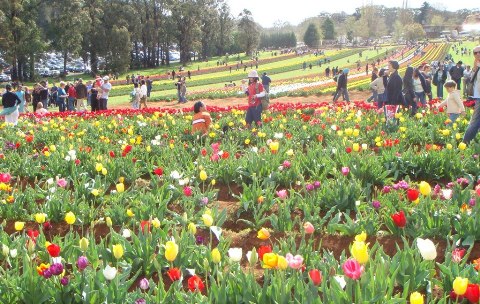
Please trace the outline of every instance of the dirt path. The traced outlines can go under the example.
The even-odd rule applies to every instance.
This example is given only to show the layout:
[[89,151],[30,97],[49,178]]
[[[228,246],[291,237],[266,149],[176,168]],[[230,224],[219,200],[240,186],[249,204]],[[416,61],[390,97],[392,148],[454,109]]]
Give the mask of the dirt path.
[[[317,96],[313,95],[308,97],[283,97],[272,99],[270,103],[317,103],[327,101],[331,101],[332,97],[327,95],[323,96]],[[231,98],[210,100],[210,99],[203,100],[207,106],[225,106],[242,105],[246,105],[247,99],[243,97],[233,97]],[[175,101],[171,102],[153,102],[147,104],[152,107],[168,108],[179,109],[188,107],[192,107],[197,100],[193,101],[189,101],[184,104],[179,104]],[[348,93],[351,101],[364,100],[368,98],[372,94],[369,92],[361,91],[352,91]],[[126,103],[117,104],[109,107],[109,109],[123,109],[132,107],[130,102],[124,102]],[[342,100],[341,98],[338,100]]]

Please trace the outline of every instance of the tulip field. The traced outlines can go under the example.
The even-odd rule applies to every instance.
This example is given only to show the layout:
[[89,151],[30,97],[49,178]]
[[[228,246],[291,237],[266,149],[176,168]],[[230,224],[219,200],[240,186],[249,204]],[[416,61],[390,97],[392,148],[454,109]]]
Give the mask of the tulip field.
[[[386,124],[384,113],[373,104],[360,100],[333,104],[326,99],[325,103],[277,103],[273,98],[269,109],[263,112],[262,123],[249,130],[245,125],[246,106],[207,106],[212,118],[212,127],[206,135],[191,133],[192,107],[172,109],[150,108],[139,110],[121,109],[98,112],[52,113],[42,117],[22,115],[16,127],[0,123],[0,303],[413,303],[480,303],[480,170],[478,137],[467,146],[462,139],[473,111],[473,104],[465,100],[466,114],[451,125],[444,110],[434,106],[434,100],[412,117],[405,108],[395,115],[395,124]],[[401,75],[405,66],[445,56],[449,45],[424,45],[422,54],[413,55],[413,50],[404,49]],[[311,94],[330,91],[333,87],[317,77],[304,82],[320,82],[299,91]],[[360,75],[350,81],[351,86],[363,86],[369,77]],[[280,85],[296,85],[296,76]]]

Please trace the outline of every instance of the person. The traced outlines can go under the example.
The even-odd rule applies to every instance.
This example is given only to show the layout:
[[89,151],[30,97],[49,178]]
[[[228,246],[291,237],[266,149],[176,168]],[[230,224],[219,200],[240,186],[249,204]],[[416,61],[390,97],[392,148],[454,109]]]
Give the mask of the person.
[[84,84],[82,79],[80,78],[75,88],[76,93],[77,97],[77,101],[80,105],[80,109],[81,108],[86,111],[87,110],[84,101],[87,98],[88,92],[87,86]]
[[456,82],[457,86],[457,89],[460,90],[461,88],[461,78],[463,77],[464,69],[462,66],[463,62],[462,61],[458,61],[456,65],[451,67],[449,70],[450,75],[452,80]]
[[[387,97],[384,103],[384,111],[387,121],[392,119],[391,114],[397,113],[399,106],[405,103],[403,98],[402,87],[402,79],[398,73],[399,65],[397,61],[391,60],[393,61],[389,61],[389,69],[390,75],[387,83],[386,90],[386,95]],[[412,69],[411,69],[413,74],[413,67]],[[410,74],[410,79],[412,79]]]
[[471,66],[469,65],[467,65],[463,75],[464,83],[463,97],[466,98],[468,98],[468,92],[470,89],[472,72],[471,70]]
[[107,110],[107,105],[108,101],[109,93],[112,88],[112,86],[110,82],[109,81],[109,77],[107,76],[106,75],[103,79],[104,83],[102,84],[100,88],[101,90],[101,97],[99,101],[99,109],[102,110]]
[[19,97],[20,101],[21,101],[18,108],[19,114],[24,113],[25,113],[26,110],[25,105],[25,92],[23,91],[23,87],[20,85],[18,85],[17,88],[17,90],[15,94]]
[[175,84],[175,85],[177,89],[177,93],[178,103],[182,103],[181,94],[181,78],[182,77],[178,76],[178,79],[176,83]]
[[182,103],[186,103],[187,101],[186,94],[187,90],[186,83],[186,79],[185,77],[181,77],[180,84],[180,99]]
[[[377,104],[377,108],[380,109],[383,105],[384,101],[386,100],[385,93],[385,88],[387,84],[388,80],[388,77],[385,69],[380,69],[379,74],[378,72],[378,77],[373,80],[370,85],[371,88],[373,92],[377,95],[376,100]],[[371,72],[374,73],[374,71]]]
[[262,84],[264,88],[266,93],[269,93],[269,88],[271,81],[270,77],[268,76],[266,72],[264,72],[262,78]]
[[257,125],[261,125],[261,119],[262,109],[261,98],[265,96],[265,92],[263,86],[259,81],[259,77],[256,70],[251,70],[248,74],[249,83],[246,92],[245,92],[248,97],[248,107],[245,120],[248,128],[250,128],[252,123],[256,123]]
[[86,85],[87,91],[87,105],[90,106],[91,106],[91,96],[92,82],[93,81],[89,80]]
[[[187,74],[189,79],[191,79],[191,71],[189,70],[188,69]],[[238,68],[237,69],[238,71]]]
[[[92,112],[95,112],[100,110],[99,101],[99,95],[98,97],[99,92],[97,88],[96,82],[93,82],[90,91],[91,109]],[[131,82],[134,83],[136,82]],[[138,87],[138,84],[137,85]]]
[[430,65],[426,64],[424,66],[423,64],[423,69],[420,70],[425,80],[425,93],[428,98],[429,103],[431,100],[432,102],[432,75],[430,67]]
[[39,116],[43,116],[48,113],[48,110],[43,107],[43,103],[41,102],[40,101],[37,105],[37,111],[36,109],[35,114],[38,114]]
[[471,140],[475,138],[480,128],[480,78],[479,74],[480,62],[480,44],[473,49],[474,61],[472,69],[472,73],[471,82],[473,90],[471,98],[475,101],[474,111],[472,115],[468,126],[463,138],[463,143],[469,144]]
[[69,83],[69,87],[67,92],[68,96],[68,100],[67,109],[69,111],[75,111],[75,101],[77,97],[76,90],[73,84],[74,83]]
[[378,102],[377,101],[378,94],[376,88],[372,87],[372,83],[378,78],[378,70],[377,68],[373,68],[371,76],[371,83],[370,85],[372,94],[367,100],[367,102],[371,102],[372,98],[374,101],[374,102]]
[[192,134],[195,133],[200,132],[203,134],[201,135],[206,135],[210,126],[211,122],[211,118],[210,113],[206,112],[206,108],[205,104],[201,101],[199,101],[194,104],[194,113],[195,113],[192,120]]
[[41,85],[38,83],[37,82],[34,86],[32,94],[32,101],[33,111],[35,112],[37,104],[41,101],[40,98],[40,89]]
[[405,104],[411,108],[411,112],[410,115],[412,116],[416,114],[417,112],[418,106],[416,100],[415,88],[414,83],[413,74],[414,76],[414,71],[413,67],[407,67],[403,79],[403,91],[405,102]]
[[425,93],[427,89],[425,79],[424,77],[418,68],[414,70],[413,75],[413,83],[414,87],[415,95],[418,101],[425,107],[426,105],[426,93]]
[[151,80],[149,76],[147,76],[146,79],[146,84],[147,92],[146,96],[149,97],[150,97],[150,96],[152,89],[153,85],[153,81]]
[[15,93],[11,92],[12,91],[12,87],[9,83],[5,86],[6,91],[2,96],[2,106],[4,107],[3,111],[0,112],[0,115],[4,115],[5,117],[5,122],[8,124],[12,124],[16,126],[18,122],[19,113],[18,109],[18,105],[22,102],[19,98]]
[[141,84],[140,91],[141,92],[140,96],[139,109],[143,108],[142,107],[142,103],[144,106],[144,108],[147,108],[147,98],[148,90],[146,85],[146,81],[145,80],[141,80]]
[[133,109],[139,109],[140,107],[140,102],[142,93],[140,87],[139,89],[138,83],[134,83],[134,89],[132,93],[132,105]]
[[64,81],[60,82],[60,87],[58,88],[57,97],[57,103],[59,107],[59,111],[63,113],[66,109],[66,105],[65,100],[68,96],[65,90],[65,87],[66,85]]
[[448,124],[451,125],[456,121],[460,114],[465,114],[465,108],[461,99],[459,90],[456,90],[457,84],[452,80],[448,80],[444,85],[448,93],[447,98],[436,107],[440,108],[446,105],[447,107],[447,114],[451,122]]
[[444,85],[447,79],[447,72],[443,64],[439,62],[439,66],[438,68],[434,74],[432,82],[437,88],[437,98],[439,99],[443,99],[443,91]]
[[340,73],[337,80],[337,87],[336,92],[333,99],[333,102],[336,102],[340,96],[342,94],[345,101],[350,102],[347,87],[347,77],[349,72],[349,68],[345,68]]
[[172,79],[175,79],[175,70],[172,70],[171,75],[172,75]]
[[40,84],[39,90],[39,94],[40,102],[41,102],[45,105],[49,104],[48,103],[48,94],[49,96],[48,87],[48,82],[44,81],[41,81]]

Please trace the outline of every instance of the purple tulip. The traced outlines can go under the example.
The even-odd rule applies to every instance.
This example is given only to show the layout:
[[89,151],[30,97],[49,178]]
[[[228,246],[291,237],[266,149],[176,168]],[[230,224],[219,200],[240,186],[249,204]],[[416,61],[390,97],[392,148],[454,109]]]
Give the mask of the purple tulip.
[[43,276],[45,279],[49,279],[52,275],[52,270],[51,272],[50,268],[47,269],[43,271]]
[[146,300],[142,298],[140,298],[136,300],[135,303],[136,304],[146,304]]
[[344,176],[347,176],[348,175],[350,171],[349,167],[342,167],[341,171]]
[[138,284],[140,289],[145,290],[147,290],[149,287],[149,281],[145,278],[144,278],[140,280],[139,284]]
[[64,268],[62,264],[60,263],[55,263],[49,267],[50,270],[53,275],[59,275],[63,273]]
[[306,190],[309,191],[311,191],[315,189],[313,184],[307,184],[306,186]]
[[83,256],[80,256],[77,261],[77,266],[81,272],[82,271],[88,266],[88,261],[87,257]]
[[384,186],[382,190],[383,193],[389,193],[391,191],[391,187],[389,186]]
[[314,184],[313,183],[315,189],[319,188],[321,185],[320,181],[315,181]]
[[474,207],[476,204],[476,199],[475,198],[471,198],[469,201],[469,205],[472,207]]
[[380,202],[378,200],[374,200],[373,202],[372,200],[372,205],[375,209],[379,209],[381,206]]
[[196,239],[196,244],[199,245],[203,244],[204,242],[204,237],[200,236],[197,236]]
[[60,283],[64,286],[68,285],[69,281],[67,277],[65,275],[60,281]]

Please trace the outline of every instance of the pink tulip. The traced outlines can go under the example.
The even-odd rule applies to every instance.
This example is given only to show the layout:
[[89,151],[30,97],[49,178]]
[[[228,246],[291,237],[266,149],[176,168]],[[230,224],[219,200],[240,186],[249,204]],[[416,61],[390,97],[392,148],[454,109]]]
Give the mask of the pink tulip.
[[341,171],[344,176],[347,176],[348,175],[350,171],[349,167],[342,167]]
[[304,231],[306,234],[310,234],[314,233],[315,229],[313,225],[309,222],[307,222],[303,224]]
[[288,194],[287,190],[283,189],[285,190],[280,190],[276,192],[277,196],[281,199],[286,199],[288,195]]
[[5,183],[9,183],[11,179],[11,175],[8,173],[0,173],[0,182]]
[[219,156],[217,152],[215,151],[210,158],[210,160],[215,162],[219,160]]
[[291,167],[291,165],[290,161],[286,160],[285,160],[282,165],[283,165],[284,168],[288,168],[287,169]]
[[184,195],[188,197],[192,195],[192,188],[189,186],[185,186],[183,189],[183,191]]
[[220,143],[216,142],[218,143],[215,143],[211,144],[211,147],[215,153],[215,155],[217,151],[218,153],[219,149]]
[[353,259],[350,259],[346,260],[342,267],[345,274],[345,275],[354,280],[355,280],[359,279],[362,274],[364,270],[364,267],[359,264],[357,260]]
[[298,269],[302,267],[303,263],[303,257],[299,255],[295,255],[294,257],[291,253],[288,253],[285,257],[290,268],[294,269]]
[[65,178],[61,178],[57,180],[57,186],[62,187],[62,188],[66,187],[67,183],[67,180],[66,182]]

